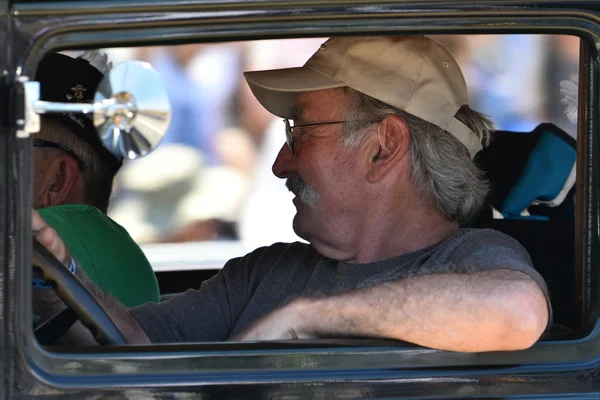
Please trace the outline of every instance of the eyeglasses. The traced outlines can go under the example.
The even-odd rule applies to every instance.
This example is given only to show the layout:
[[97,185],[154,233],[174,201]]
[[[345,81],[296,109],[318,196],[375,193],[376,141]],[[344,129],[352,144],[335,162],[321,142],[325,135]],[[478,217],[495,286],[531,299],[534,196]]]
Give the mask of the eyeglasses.
[[[286,141],[291,151],[291,155],[295,155],[295,145],[293,137],[293,128],[303,127],[318,126],[325,125],[342,124],[348,122],[359,122],[363,120],[341,121],[328,122],[320,123],[307,124],[297,125],[291,125],[289,119],[285,118],[284,117],[283,121],[285,125],[286,135]],[[373,121],[369,120],[367,121],[362,121],[371,123],[380,122],[378,119]]]
[[77,163],[80,170],[84,171],[86,166],[84,162],[68,147],[54,142],[48,141],[41,139],[35,138],[33,142],[33,147],[55,148],[61,150],[69,155],[74,158]]

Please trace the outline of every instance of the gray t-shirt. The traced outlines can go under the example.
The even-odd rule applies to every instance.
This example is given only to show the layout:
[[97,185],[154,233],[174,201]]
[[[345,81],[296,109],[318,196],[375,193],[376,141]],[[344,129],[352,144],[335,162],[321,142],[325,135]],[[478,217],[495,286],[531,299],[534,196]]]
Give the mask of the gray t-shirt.
[[546,285],[541,276],[533,269],[530,257],[524,248],[512,238],[497,231],[490,230],[463,229],[436,245],[390,259],[366,264],[350,264],[325,258],[308,245],[300,243],[278,243],[268,247],[260,248],[243,257],[230,260],[217,275],[202,283],[199,290],[189,290],[162,303],[147,303],[130,310],[153,343],[217,341],[223,341],[243,331],[254,321],[296,297],[332,294],[420,275],[449,272],[462,273],[494,269],[509,269],[521,271],[533,278],[545,292],[550,307]]

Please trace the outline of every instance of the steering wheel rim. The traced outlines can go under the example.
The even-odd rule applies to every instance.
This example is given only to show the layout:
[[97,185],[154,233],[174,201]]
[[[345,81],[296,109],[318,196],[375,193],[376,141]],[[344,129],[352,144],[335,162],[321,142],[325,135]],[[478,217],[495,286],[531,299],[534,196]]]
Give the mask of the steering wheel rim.
[[84,285],[45,248],[34,238],[32,253],[32,262],[34,271],[40,274],[43,279],[51,284],[59,298],[76,314],[78,318],[91,332],[98,344],[117,345],[127,344],[125,337],[108,314]]

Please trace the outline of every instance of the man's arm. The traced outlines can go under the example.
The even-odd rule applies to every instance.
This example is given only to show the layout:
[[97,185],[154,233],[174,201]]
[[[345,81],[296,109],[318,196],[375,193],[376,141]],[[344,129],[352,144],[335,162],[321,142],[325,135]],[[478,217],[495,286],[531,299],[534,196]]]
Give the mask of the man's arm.
[[[54,290],[47,288],[32,288],[32,307],[34,315],[39,318],[34,325],[38,327],[66,309],[66,305],[56,294]],[[77,346],[93,345],[97,344],[90,331],[79,322],[77,322],[72,326],[57,340],[56,344],[59,345]]]
[[125,307],[117,300],[103,291],[87,279],[81,268],[78,268],[75,275],[90,292],[107,313],[111,319],[124,336],[129,344],[150,344],[151,342],[137,321]]
[[355,336],[393,338],[429,347],[453,351],[474,352],[524,349],[534,344],[546,328],[549,316],[545,295],[535,280],[521,272],[505,269],[497,269],[471,273],[458,274],[454,273],[426,275],[387,283],[325,298],[304,298],[298,299],[260,319],[234,340],[264,340],[306,338],[329,336]]
[[[92,294],[105,310],[121,331],[130,344],[147,344],[151,342],[135,318],[116,300],[98,288],[86,278],[81,268],[78,268],[76,274],[80,281]],[[37,212],[33,211],[32,218],[32,223],[33,231],[37,240],[45,247],[61,262],[66,266],[70,265],[71,256],[68,250],[54,229],[47,225]]]

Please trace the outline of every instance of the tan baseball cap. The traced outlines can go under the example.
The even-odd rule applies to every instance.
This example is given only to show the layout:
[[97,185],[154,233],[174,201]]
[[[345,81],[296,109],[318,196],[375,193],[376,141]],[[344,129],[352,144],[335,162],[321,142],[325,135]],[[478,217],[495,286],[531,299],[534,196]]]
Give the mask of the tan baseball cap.
[[466,84],[460,68],[452,55],[440,44],[425,36],[364,36],[329,38],[302,67],[271,70],[245,72],[244,75],[255,97],[271,113],[283,118],[291,118],[297,95],[303,92],[343,87],[349,87],[438,126],[451,134],[465,146],[472,157],[482,148],[480,138],[465,125],[454,117],[462,106],[469,104]]

